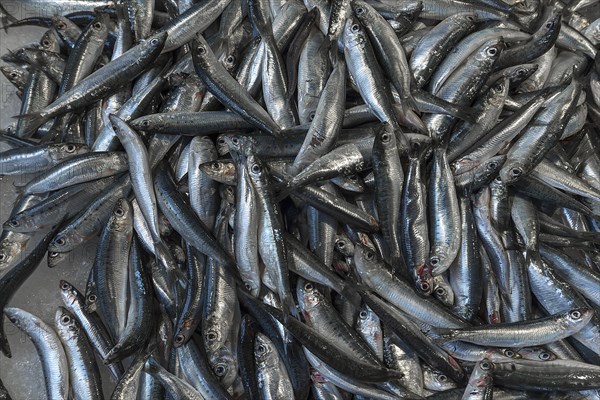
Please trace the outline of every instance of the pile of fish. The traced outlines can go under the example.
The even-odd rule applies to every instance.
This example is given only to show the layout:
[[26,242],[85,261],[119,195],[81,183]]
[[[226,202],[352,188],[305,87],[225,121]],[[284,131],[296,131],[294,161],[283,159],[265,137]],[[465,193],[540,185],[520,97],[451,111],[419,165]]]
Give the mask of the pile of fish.
[[[3,11],[6,26],[41,26],[48,29],[39,42],[5,53],[2,71],[22,99],[21,112],[0,138],[10,149],[0,153],[0,174],[10,176],[19,194],[0,237],[0,349],[6,358],[12,355],[5,329],[12,323],[32,340],[39,355],[48,399],[356,399],[600,399],[600,86],[600,21],[589,18],[594,1],[490,0],[119,0],[108,2],[65,1],[72,14],[17,19]],[[13,296],[47,256],[48,267],[67,268],[71,252],[91,240],[98,242],[86,286],[77,288],[65,280],[51,282],[64,301],[52,322],[10,305]],[[112,372],[112,393],[103,393],[100,370]],[[10,399],[10,382],[0,386],[0,399]]]

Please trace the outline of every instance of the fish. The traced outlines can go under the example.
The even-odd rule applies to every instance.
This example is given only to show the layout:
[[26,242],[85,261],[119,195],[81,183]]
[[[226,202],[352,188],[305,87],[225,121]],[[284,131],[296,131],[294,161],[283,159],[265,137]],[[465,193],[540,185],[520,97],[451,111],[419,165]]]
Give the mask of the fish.
[[[179,0],[50,1],[24,0],[20,14],[3,1],[0,16],[13,47],[0,57],[5,79],[3,105],[20,113],[0,131],[1,222],[0,247],[0,319],[16,322],[0,325],[0,349],[4,355],[0,399],[36,390],[31,386],[40,371],[31,368],[12,380],[21,363],[41,362],[48,398],[111,399],[359,399],[597,399],[600,392],[600,250],[600,54],[600,24],[591,0],[547,3],[540,0],[379,0]],[[38,352],[25,352],[12,333],[21,327]],[[31,27],[26,41],[11,27]]]

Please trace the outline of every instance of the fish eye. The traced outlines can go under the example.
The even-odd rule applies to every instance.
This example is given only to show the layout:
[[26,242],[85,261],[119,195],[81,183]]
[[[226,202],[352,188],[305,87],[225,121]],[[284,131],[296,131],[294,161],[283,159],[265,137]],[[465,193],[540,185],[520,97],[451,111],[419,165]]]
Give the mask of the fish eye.
[[526,71],[524,69],[520,69],[517,71],[517,75],[521,76],[525,75]]
[[467,18],[466,19],[469,21],[474,21],[474,17],[470,15],[469,15],[465,17]]
[[61,324],[63,325],[67,325],[71,322],[71,318],[69,316],[65,315],[63,315],[60,320]]
[[63,22],[61,20],[58,24],[57,22],[56,28],[60,30],[66,29],[67,25]]
[[222,145],[226,144],[225,139],[224,141],[224,137],[223,139],[222,137],[218,139],[218,144]]
[[68,283],[64,282],[63,284],[62,282],[61,289],[64,290],[65,290],[65,291],[70,289],[70,285]]
[[522,170],[519,168],[514,168],[511,170],[511,174],[515,177],[517,177],[521,175],[522,174]]
[[197,53],[200,55],[204,55],[206,52],[206,48],[203,46],[199,46],[197,49]]
[[495,56],[497,53],[497,49],[494,47],[487,49],[487,54],[491,56]]
[[182,344],[184,342],[185,338],[186,337],[182,334],[177,334],[175,338],[175,343],[180,344]]
[[207,332],[207,339],[211,341],[216,340],[217,338],[217,334],[213,332],[209,332],[208,334]]
[[510,358],[512,358],[516,355],[515,354],[512,350],[506,350],[504,353],[504,355]]
[[420,282],[420,287],[423,292],[428,292],[430,288],[430,285],[426,282],[422,282],[421,284]]
[[481,369],[486,370],[486,371],[491,369],[492,367],[491,363],[485,361],[480,364]]
[[550,354],[546,352],[542,352],[541,354],[540,352],[539,358],[544,361],[546,361],[550,359],[551,358]]
[[492,171],[496,169],[497,168],[497,164],[496,162],[492,162],[488,164],[488,170]]
[[100,30],[102,28],[102,24],[100,22],[96,22],[95,24],[94,22],[93,28],[97,30]]
[[353,32],[357,32],[361,29],[360,28],[358,24],[353,24],[351,27],[351,31]]
[[216,365],[214,370],[216,375],[220,377],[221,376],[222,376],[226,373],[227,369],[225,365],[221,364],[217,364],[219,365]]
[[63,236],[61,236],[56,238],[55,239],[55,243],[60,246],[63,246],[66,242]]
[[239,144],[239,140],[238,137],[233,137],[231,140],[234,145],[238,145]]
[[439,264],[440,261],[438,257],[436,256],[434,256],[430,258],[430,262],[431,266],[435,266]]
[[1,254],[0,252],[0,262],[5,260],[6,258],[6,254],[2,252]]
[[[43,46],[46,47],[50,47],[51,44],[49,40],[43,40],[42,43]],[[16,77],[16,74],[15,75]]]
[[50,252],[48,253],[50,258],[53,258],[58,257],[59,253],[57,252]]
[[315,113],[313,112],[312,111],[309,115],[309,120],[312,121],[315,117]]
[[373,260],[375,256],[374,252],[370,250],[366,250],[364,253],[364,258],[369,261]]
[[69,153],[71,153],[75,151],[75,146],[73,145],[67,145],[66,147],[66,151]]
[[362,310],[364,311],[360,311],[359,316],[362,319],[366,319],[368,315],[366,311]]
[[439,287],[435,289],[435,293],[440,296],[444,295],[446,292],[445,288]]
[[13,73],[10,73],[10,76],[13,78],[15,78],[19,75],[15,72],[11,72]]
[[388,132],[382,134],[381,139],[383,143],[387,143],[391,140],[391,136]]
[[144,127],[148,127],[150,124],[149,120],[144,120],[141,122],[141,126]]
[[17,227],[21,224],[20,223],[17,219],[13,218],[9,220],[9,225],[13,227]]
[[221,166],[221,163],[219,162],[213,162],[211,166],[212,166],[212,169],[217,170],[219,170]]
[[266,353],[267,350],[265,346],[264,345],[260,345],[257,347],[257,351],[258,355],[262,355],[262,354]]
[[114,214],[118,217],[122,217],[124,214],[124,210],[121,208],[119,207],[114,210]]
[[437,379],[441,382],[447,382],[448,379],[446,375],[441,374],[439,375],[438,375]]
[[235,60],[235,57],[233,55],[229,55],[226,59],[226,63],[231,64],[233,64]]
[[251,171],[256,174],[260,173],[262,171],[262,167],[258,164],[256,163],[251,166]]
[[158,38],[153,38],[150,42],[151,46],[152,44],[153,46],[158,44],[159,42]]
[[252,286],[249,282],[245,282],[244,285],[247,290],[252,290]]
[[571,318],[576,319],[580,319],[581,317],[581,312],[577,310],[575,310],[570,313]]
[[360,7],[358,7],[355,11],[356,15],[360,15],[364,13],[365,12],[364,8]]
[[308,291],[312,291],[314,287],[313,287],[312,283],[308,282],[304,285],[304,289]]
[[95,303],[97,299],[97,296],[94,294],[90,294],[88,297],[88,302],[91,303]]
[[340,249],[344,249],[345,247],[345,242],[343,240],[339,240],[337,243],[337,247]]
[[550,28],[554,25],[552,21],[548,21],[550,22],[546,23],[545,27],[548,28]]

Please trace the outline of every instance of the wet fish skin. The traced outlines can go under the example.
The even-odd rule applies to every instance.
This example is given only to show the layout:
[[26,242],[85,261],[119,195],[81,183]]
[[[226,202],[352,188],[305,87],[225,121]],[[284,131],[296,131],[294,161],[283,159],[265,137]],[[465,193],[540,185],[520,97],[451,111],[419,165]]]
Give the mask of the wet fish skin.
[[68,399],[69,377],[69,369],[66,355],[59,338],[55,331],[49,326],[36,316],[18,308],[10,307],[3,310],[9,320],[25,333],[32,341],[37,351],[41,361],[43,374],[46,385],[46,392],[48,399],[55,400],[64,399]]

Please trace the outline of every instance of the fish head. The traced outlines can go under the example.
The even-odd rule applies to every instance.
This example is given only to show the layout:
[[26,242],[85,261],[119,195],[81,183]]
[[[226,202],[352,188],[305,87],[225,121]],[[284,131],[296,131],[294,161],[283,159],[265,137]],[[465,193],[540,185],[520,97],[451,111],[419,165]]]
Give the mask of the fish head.
[[517,353],[522,359],[536,361],[549,361],[557,359],[557,356],[553,353],[543,348],[539,347],[535,347],[531,348],[525,348],[519,349]]
[[500,172],[500,177],[503,183],[507,185],[513,184],[519,180],[524,174],[525,169],[523,164],[516,160],[509,163],[505,163]]
[[73,316],[68,310],[61,306],[59,306],[56,311],[54,321],[56,329],[63,334],[68,337],[72,337],[78,334],[80,331],[76,320]]
[[375,17],[374,12],[377,12],[369,4],[363,1],[359,0],[354,0],[350,2],[350,4],[353,12],[356,17],[361,23],[365,25]]
[[237,377],[238,363],[236,358],[232,353],[230,349],[225,347],[220,347],[210,358],[210,364],[213,371],[224,387],[230,387]]
[[416,266],[413,272],[413,276],[417,292],[424,296],[430,296],[433,292],[434,287],[432,271],[430,265],[424,264],[425,265]]
[[22,253],[25,249],[28,242],[28,240],[11,240],[11,235],[19,235],[15,233],[7,233],[4,237],[0,243],[0,271],[2,271],[10,265],[16,260],[17,260]]
[[573,309],[560,315],[556,318],[558,323],[561,328],[567,330],[571,330],[577,327],[582,327],[588,324],[592,317],[595,312],[590,308],[584,307]]
[[85,154],[90,150],[88,146],[83,144],[69,143],[62,144],[57,144],[49,146],[49,155],[53,161],[57,162],[77,155]]
[[489,40],[482,45],[477,52],[476,56],[475,54],[476,59],[483,60],[489,60],[493,62],[499,58],[501,53],[505,48],[504,38],[500,37]]
[[351,17],[346,20],[344,28],[344,32],[343,37],[344,48],[351,49],[356,47],[362,49],[364,49],[367,45],[368,38],[364,29],[359,20],[355,17]]
[[376,251],[372,248],[360,243],[355,243],[354,260],[354,265],[358,274],[363,280],[368,279],[370,272],[381,268],[381,261]]
[[309,315],[311,310],[323,303],[324,297],[313,282],[299,278],[297,284],[297,296],[300,307],[305,315]]
[[262,333],[258,332],[255,338],[254,353],[255,359],[258,365],[268,365],[272,362],[273,358],[277,357],[276,351],[272,342],[268,338],[267,336]]
[[451,287],[442,276],[435,276],[433,279],[434,287],[433,292],[434,296],[444,304],[451,307],[454,303],[454,293]]
[[59,286],[61,293],[61,297],[64,303],[68,306],[74,304],[79,301],[82,297],[80,293],[75,287],[65,280],[60,280]]

